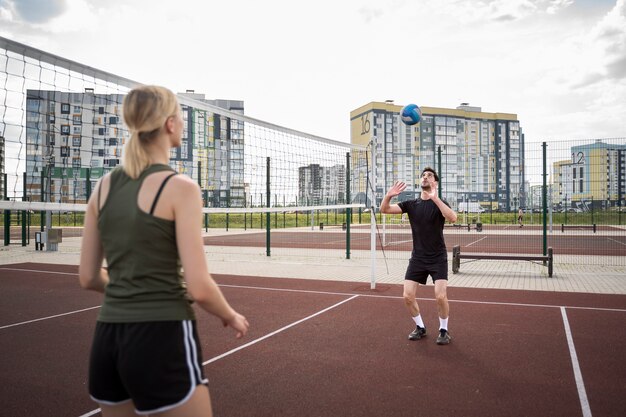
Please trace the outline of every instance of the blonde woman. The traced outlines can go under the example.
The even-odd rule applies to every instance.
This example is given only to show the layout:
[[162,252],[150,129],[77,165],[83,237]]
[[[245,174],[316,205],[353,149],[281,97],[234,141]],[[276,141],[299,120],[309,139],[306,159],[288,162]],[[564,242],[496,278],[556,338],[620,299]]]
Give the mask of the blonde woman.
[[[123,166],[104,176],[97,185],[88,203],[80,260],[79,279],[83,288],[104,293],[104,299],[96,325],[89,366],[89,393],[98,402],[105,417],[145,415],[172,416],[212,416],[208,383],[203,374],[201,352],[192,302],[221,319],[224,325],[234,328],[237,338],[245,336],[249,325],[246,319],[230,306],[208,272],[201,235],[201,200],[199,186],[188,177],[176,174],[168,165],[171,148],[180,146],[183,130],[183,118],[176,96],[168,89],[156,86],[142,86],[132,90],[124,99],[123,114],[131,135],[124,152]],[[104,258],[107,262],[107,269],[102,268]],[[180,265],[184,268],[184,282]]]

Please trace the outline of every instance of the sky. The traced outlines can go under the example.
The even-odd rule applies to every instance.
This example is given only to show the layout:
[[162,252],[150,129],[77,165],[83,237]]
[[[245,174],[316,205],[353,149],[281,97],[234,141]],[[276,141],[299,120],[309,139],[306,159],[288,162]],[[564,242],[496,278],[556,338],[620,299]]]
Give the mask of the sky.
[[397,105],[412,103],[422,106],[454,108],[464,101],[486,112],[516,113],[528,142],[574,139],[626,137],[626,0],[321,0],[302,2],[291,0],[174,0],[0,0],[0,36],[139,82],[166,86],[176,92],[192,89],[210,99],[244,100],[246,115],[303,132],[344,142],[350,142],[350,111],[373,101],[394,100]]

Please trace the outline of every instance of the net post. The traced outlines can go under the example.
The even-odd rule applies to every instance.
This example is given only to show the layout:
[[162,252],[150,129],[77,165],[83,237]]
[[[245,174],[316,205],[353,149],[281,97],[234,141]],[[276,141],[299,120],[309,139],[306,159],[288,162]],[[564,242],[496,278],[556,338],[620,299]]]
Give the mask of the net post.
[[[27,214],[26,210],[21,210],[21,228],[22,246],[27,246],[27,232],[26,228],[27,218]],[[27,201],[28,199],[26,192],[26,186],[27,182],[26,171],[23,174],[23,192],[22,201]]]
[[543,255],[546,256],[547,254],[547,196],[547,178],[548,174],[547,169],[547,143],[543,141],[542,145],[543,155],[543,171],[542,202],[543,220],[542,218],[543,228]]
[[[44,202],[45,198],[44,197],[45,193],[44,182],[45,176],[45,172],[44,174],[45,167],[44,167],[41,172],[40,191],[40,202]],[[46,212],[42,210],[40,213],[40,231],[43,232],[44,230],[44,225]]]
[[[266,195],[267,207],[270,208],[271,206],[271,198],[270,175],[270,157],[266,157]],[[266,214],[266,256],[271,256],[270,243],[271,242],[270,237],[270,228],[271,216],[269,210]]]
[[375,210],[376,200],[375,188],[376,182],[376,136],[372,136],[372,145],[370,149],[372,162],[372,169],[370,185],[372,196],[370,203],[371,204],[370,215],[370,242],[371,260],[370,283],[370,288],[373,290],[376,286],[376,214]]

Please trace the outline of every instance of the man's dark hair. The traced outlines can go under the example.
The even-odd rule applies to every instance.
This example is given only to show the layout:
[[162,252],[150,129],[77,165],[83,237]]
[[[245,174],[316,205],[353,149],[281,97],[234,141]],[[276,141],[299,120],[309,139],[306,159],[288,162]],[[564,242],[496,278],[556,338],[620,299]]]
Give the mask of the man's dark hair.
[[421,174],[423,175],[424,172],[430,172],[433,174],[436,181],[439,182],[439,177],[435,170],[434,169],[430,167],[425,167],[427,168],[424,168]]

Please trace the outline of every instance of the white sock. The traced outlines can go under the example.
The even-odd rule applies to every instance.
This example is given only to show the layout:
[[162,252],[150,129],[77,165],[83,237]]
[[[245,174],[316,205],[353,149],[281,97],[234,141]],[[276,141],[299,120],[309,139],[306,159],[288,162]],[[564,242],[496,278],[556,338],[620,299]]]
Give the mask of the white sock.
[[420,314],[416,315],[418,316],[413,317],[413,319],[417,326],[419,326],[423,328],[425,327]]
[[443,329],[447,330],[448,324],[448,318],[443,319],[443,318],[440,317],[439,319],[440,323],[440,330]]

